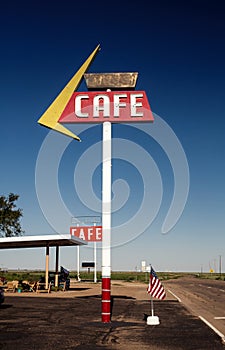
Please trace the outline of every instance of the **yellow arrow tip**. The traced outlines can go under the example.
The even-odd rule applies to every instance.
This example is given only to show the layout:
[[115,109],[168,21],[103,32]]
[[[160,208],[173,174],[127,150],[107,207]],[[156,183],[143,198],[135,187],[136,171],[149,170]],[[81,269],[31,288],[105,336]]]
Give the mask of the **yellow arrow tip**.
[[47,127],[55,130],[73,138],[80,141],[80,138],[67,129],[62,125],[58,123],[58,121],[69,100],[73,93],[78,87],[82,79],[84,74],[93,60],[96,54],[100,49],[100,44],[99,44],[80,68],[75,74],[72,79],[71,79],[60,93],[53,102],[44,113],[38,121],[38,123]]

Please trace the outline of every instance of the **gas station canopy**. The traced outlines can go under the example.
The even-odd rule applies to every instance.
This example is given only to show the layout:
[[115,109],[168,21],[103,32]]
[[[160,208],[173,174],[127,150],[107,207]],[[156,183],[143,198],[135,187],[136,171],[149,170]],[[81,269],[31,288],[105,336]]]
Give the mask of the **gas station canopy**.
[[10,237],[4,238],[0,238],[0,249],[26,248],[50,247],[61,246],[76,246],[85,245],[88,243],[83,240],[69,234],[58,234],[56,235],[50,235],[30,236]]
[[46,247],[46,258],[45,281],[45,289],[48,290],[48,284],[49,262],[49,247],[56,247],[56,251],[55,286],[58,287],[58,272],[59,250],[59,246],[74,246],[87,245],[87,242],[75,236],[68,234],[59,234],[55,235],[50,235],[30,236],[10,237],[4,238],[0,238],[0,249],[10,249],[31,248],[35,248]]

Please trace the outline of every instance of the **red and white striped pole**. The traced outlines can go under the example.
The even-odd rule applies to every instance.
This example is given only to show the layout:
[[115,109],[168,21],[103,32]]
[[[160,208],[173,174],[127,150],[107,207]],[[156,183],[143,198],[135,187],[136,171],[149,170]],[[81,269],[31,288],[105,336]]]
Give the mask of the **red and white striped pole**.
[[102,159],[102,220],[102,322],[107,323],[111,321],[111,122],[103,122],[103,136]]

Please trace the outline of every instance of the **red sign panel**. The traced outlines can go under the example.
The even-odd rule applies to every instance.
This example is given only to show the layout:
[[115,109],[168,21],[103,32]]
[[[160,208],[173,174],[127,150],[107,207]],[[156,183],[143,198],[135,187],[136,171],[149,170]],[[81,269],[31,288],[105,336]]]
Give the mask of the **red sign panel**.
[[70,234],[86,241],[94,242],[98,242],[102,241],[102,226],[78,226],[74,227],[70,227]]
[[123,122],[153,122],[154,118],[152,113],[150,107],[145,91],[110,91],[102,92],[91,91],[87,92],[74,92],[63,112],[58,122],[61,123],[95,123],[109,121],[114,123]]

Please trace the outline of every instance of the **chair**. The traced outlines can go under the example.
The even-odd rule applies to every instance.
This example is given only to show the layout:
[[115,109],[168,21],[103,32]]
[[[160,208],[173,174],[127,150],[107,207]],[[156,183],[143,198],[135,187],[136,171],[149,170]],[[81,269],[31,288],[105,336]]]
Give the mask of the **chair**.
[[50,293],[51,291],[51,281],[48,285],[48,287],[46,290],[46,286],[45,283],[39,282],[37,282],[37,286],[36,291],[37,293],[44,292]]
[[66,281],[65,282],[61,282],[59,285],[59,288],[63,290],[61,291],[66,291]]
[[29,282],[30,290],[32,292],[36,292],[37,288],[37,283],[39,282]]
[[8,284],[7,285],[5,291],[8,292],[16,292],[16,291],[18,287],[19,281],[10,281],[6,283]]

